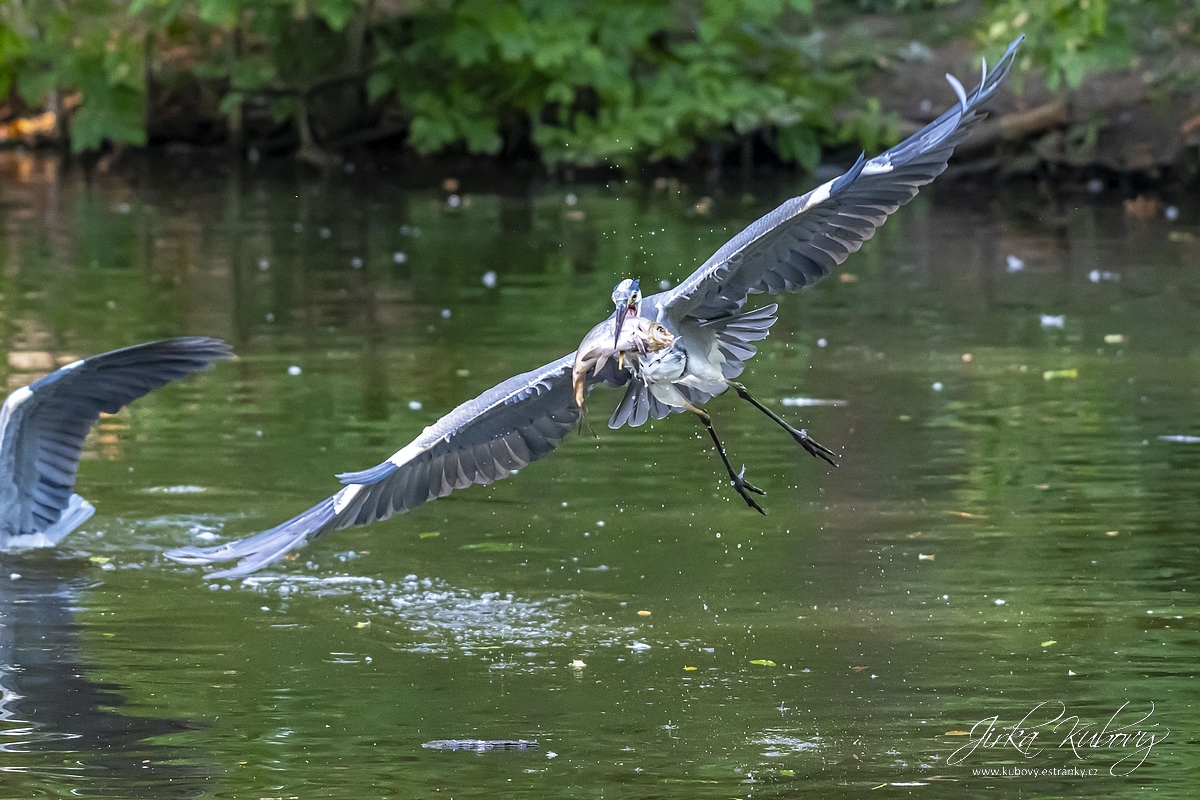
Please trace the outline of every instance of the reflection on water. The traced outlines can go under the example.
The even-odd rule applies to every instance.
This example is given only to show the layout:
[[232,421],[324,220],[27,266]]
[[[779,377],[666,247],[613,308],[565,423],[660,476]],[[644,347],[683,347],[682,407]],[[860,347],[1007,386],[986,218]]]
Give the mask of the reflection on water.
[[17,780],[30,792],[71,790],[94,796],[199,797],[206,775],[199,769],[180,762],[192,754],[188,749],[151,743],[150,739],[195,730],[197,725],[182,720],[162,719],[117,711],[125,703],[120,685],[92,681],[83,651],[81,627],[75,618],[80,595],[96,584],[71,561],[33,553],[23,558],[5,556],[0,587],[0,758],[9,781]]
[[[0,370],[11,387],[50,362],[175,333],[204,333],[232,340],[241,359],[143,399],[89,438],[79,481],[98,514],[37,570],[5,564],[2,590],[52,648],[21,650],[27,671],[4,675],[5,690],[33,698],[82,698],[53,711],[12,711],[22,744],[44,735],[57,751],[0,752],[11,794],[65,794],[98,764],[114,796],[157,796],[161,781],[216,797],[343,796],[616,796],[759,797],[896,795],[1123,796],[1141,786],[1161,797],[1190,797],[1194,764],[1200,527],[1200,209],[1183,202],[1177,220],[1128,218],[1116,199],[937,186],[891,221],[836,277],[783,302],[778,322],[745,376],[753,392],[844,455],[837,471],[813,462],[758,413],[724,397],[709,405],[731,452],[768,493],[770,517],[750,513],[728,489],[702,430],[685,417],[613,433],[603,424],[617,398],[597,390],[581,431],[552,456],[497,485],[472,488],[375,527],[331,535],[249,581],[208,586],[196,571],[163,562],[163,549],[235,538],[277,523],[337,489],[333,473],[375,465],[447,410],[504,378],[562,355],[608,310],[610,288],[625,275],[656,285],[678,281],[737,229],[803,185],[514,186],[495,193],[465,184],[456,207],[437,186],[403,188],[390,176],[312,180],[247,171],[222,175],[186,161],[84,181],[78,172],[9,154],[0,160],[0,309],[11,354]],[[1053,744],[1033,758],[1002,746],[947,763],[983,718],[1009,725],[1048,700],[1099,726],[1127,701],[1171,731],[1129,778],[1108,775],[1119,754],[1097,747],[1081,759]],[[530,753],[435,752],[420,744],[441,739],[538,739]],[[986,778],[976,767],[1098,768],[1099,777]]]

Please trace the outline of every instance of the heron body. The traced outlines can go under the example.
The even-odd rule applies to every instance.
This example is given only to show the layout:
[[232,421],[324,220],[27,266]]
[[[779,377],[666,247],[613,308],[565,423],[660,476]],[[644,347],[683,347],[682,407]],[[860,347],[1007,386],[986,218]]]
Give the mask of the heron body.
[[229,346],[223,341],[202,337],[182,337],[132,346],[73,362],[11,393],[0,407],[0,549],[54,546],[93,515],[94,507],[74,491],[78,463],[86,435],[101,413],[114,413],[128,403],[168,383],[208,367],[212,361],[231,358]]
[[809,453],[834,465],[834,455],[754,398],[737,379],[775,321],[776,305],[745,309],[751,295],[792,292],[816,282],[858,250],[883,222],[944,170],[954,149],[984,117],[980,107],[995,93],[1012,65],[1020,36],[991,71],[985,64],[980,84],[969,93],[950,75],[946,76],[959,102],[902,143],[869,160],[862,156],[845,174],[779,206],[735,236],[678,286],[642,299],[637,280],[624,280],[613,290],[614,313],[589,332],[577,350],[538,369],[510,378],[449,412],[384,462],[367,470],[338,476],[346,486],[309,510],[264,532],[212,548],[183,547],[165,555],[186,565],[238,561],[233,567],[208,573],[207,578],[234,577],[254,572],[311,539],[334,530],[384,519],[470,485],[491,483],[550,453],[579,422],[586,393],[601,385],[625,389],[608,425],[635,427],[675,412],[694,412],[710,434],[735,489],[752,508],[763,511],[751,495],[763,493],[732,468],[703,404],[731,388],[783,428]]

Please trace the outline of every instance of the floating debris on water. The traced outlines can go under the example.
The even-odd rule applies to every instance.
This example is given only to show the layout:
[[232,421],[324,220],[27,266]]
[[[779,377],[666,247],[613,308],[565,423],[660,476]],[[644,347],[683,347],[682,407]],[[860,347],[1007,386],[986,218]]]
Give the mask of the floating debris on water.
[[1178,443],[1200,444],[1200,436],[1182,435],[1161,435],[1156,438],[1162,441]]
[[421,402],[417,400],[412,400],[407,403],[409,409],[415,411],[421,410],[423,406]]
[[407,254],[400,251],[396,251],[393,255],[392,259],[395,264],[403,264],[407,262],[408,258]]
[[1123,343],[1127,340],[1125,336],[1121,334],[1106,334],[1103,341],[1107,344],[1118,344]]
[[1065,325],[1065,315],[1056,315],[1042,314],[1040,317],[1040,325],[1044,328],[1055,328],[1062,329]]
[[1078,370],[1073,368],[1072,369],[1048,370],[1043,372],[1043,378],[1047,381],[1058,379],[1078,379]]
[[534,740],[491,740],[461,739],[459,740],[436,740],[423,743],[422,747],[427,749],[461,751],[482,752],[497,750],[530,750],[538,748],[538,742]]
[[481,281],[484,286],[489,289],[495,288],[497,284],[497,273],[493,270],[489,270],[483,274]]
[[839,407],[847,405],[847,401],[838,399],[826,399],[803,397],[785,397],[780,400],[782,405],[790,407],[817,407],[822,406]]
[[1093,283],[1098,283],[1102,281],[1111,282],[1118,282],[1122,279],[1119,273],[1094,269],[1089,272],[1089,281]]
[[180,485],[176,486],[154,487],[145,488],[141,491],[144,493],[183,494],[195,494],[207,491],[205,487],[190,485]]
[[768,730],[754,742],[767,748],[763,755],[767,757],[781,757],[801,752],[814,750],[819,748],[820,737],[816,736],[807,739],[796,736],[789,731]]
[[301,366],[293,365],[288,367],[287,371],[289,375],[294,376],[299,376],[302,372]]
[[1009,254],[1006,258],[1006,271],[1009,273],[1019,272],[1025,268],[1025,262],[1017,256]]

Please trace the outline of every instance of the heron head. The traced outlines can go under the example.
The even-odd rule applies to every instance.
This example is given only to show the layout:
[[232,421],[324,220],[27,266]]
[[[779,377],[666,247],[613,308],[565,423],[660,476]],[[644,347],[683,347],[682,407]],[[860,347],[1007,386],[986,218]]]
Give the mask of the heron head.
[[629,317],[639,315],[642,298],[638,279],[625,279],[615,286],[612,295],[612,299],[616,308],[616,319],[614,341],[614,348],[616,348],[624,321]]

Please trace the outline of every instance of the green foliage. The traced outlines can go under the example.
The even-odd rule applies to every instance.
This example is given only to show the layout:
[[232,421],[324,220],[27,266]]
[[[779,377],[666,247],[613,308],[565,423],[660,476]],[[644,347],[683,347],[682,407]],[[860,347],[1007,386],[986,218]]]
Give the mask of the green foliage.
[[1063,82],[1072,87],[1078,87],[1087,73],[1100,69],[1127,66],[1132,55],[1131,41],[1123,25],[1112,19],[1113,0],[1004,0],[993,7],[987,35],[994,45],[1011,40],[1018,32],[1024,32],[1030,41],[1024,58],[1045,68],[1050,89],[1055,89]]
[[72,120],[72,146],[76,151],[98,147],[106,139],[137,144],[145,144],[145,75],[142,44],[143,36],[141,20],[125,14],[112,14],[112,6],[103,0],[77,0],[62,3],[34,0],[23,4],[9,3],[0,44],[0,82],[10,88],[14,77],[23,99],[33,105],[51,105],[50,99],[76,95],[79,101]]
[[832,123],[834,106],[853,100],[855,82],[849,74],[832,74],[821,67],[819,37],[785,33],[786,27],[802,28],[812,5],[806,0],[709,0],[694,7],[691,20],[680,18],[680,4],[665,0],[631,0],[603,3],[574,3],[557,0],[459,0],[421,14],[412,24],[411,43],[401,49],[380,30],[371,96],[393,96],[412,116],[411,142],[420,152],[433,152],[458,144],[475,153],[494,153],[504,146],[504,132],[528,128],[530,139],[546,163],[623,164],[638,159],[686,158],[703,141],[729,141],[761,131],[771,140],[782,158],[814,167],[822,145],[846,140],[848,132],[877,139],[885,128],[879,116],[859,118],[852,128]]
[[[302,142],[325,141],[375,126],[406,132],[408,145],[425,154],[453,149],[478,154],[533,151],[547,164],[626,165],[643,160],[686,159],[699,148],[757,139],[784,160],[813,168],[826,148],[851,142],[871,151],[896,138],[895,122],[858,89],[876,66],[869,59],[839,60],[822,25],[822,11],[844,14],[866,7],[883,14],[930,14],[955,0],[831,0],[816,10],[811,0],[179,0],[8,0],[0,5],[0,96],[15,88],[30,106],[69,110],[72,149],[95,149],[107,141],[144,144],[155,107],[147,108],[150,87],[159,101],[184,87],[201,85],[194,114],[227,119],[230,130],[239,130],[246,109],[264,110],[271,125],[297,121]],[[1022,63],[1044,67],[1050,86],[1076,86],[1091,71],[1127,64],[1151,27],[1195,24],[1196,6],[1181,10],[1166,0],[992,0],[976,25],[988,46],[1004,45],[1019,31],[1029,36]]]

